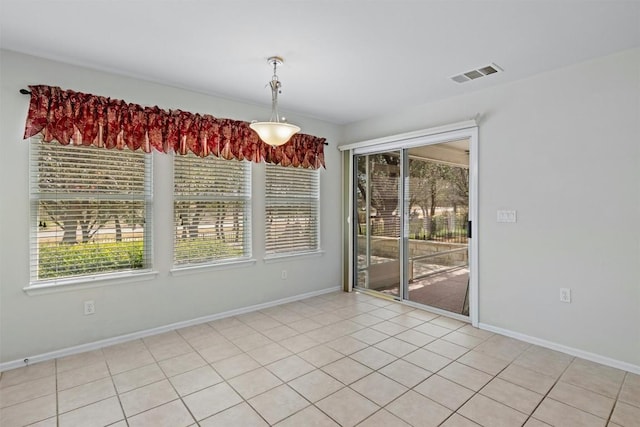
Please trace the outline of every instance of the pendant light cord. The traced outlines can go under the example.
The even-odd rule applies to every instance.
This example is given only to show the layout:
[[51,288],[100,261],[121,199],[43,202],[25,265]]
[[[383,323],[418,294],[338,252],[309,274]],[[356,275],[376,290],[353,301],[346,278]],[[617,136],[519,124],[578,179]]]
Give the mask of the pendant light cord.
[[280,119],[278,109],[278,93],[280,92],[281,84],[278,78],[277,73],[277,67],[278,61],[274,59],[273,62],[273,74],[272,79],[269,83],[272,93],[272,110],[271,117],[270,121],[280,123]]

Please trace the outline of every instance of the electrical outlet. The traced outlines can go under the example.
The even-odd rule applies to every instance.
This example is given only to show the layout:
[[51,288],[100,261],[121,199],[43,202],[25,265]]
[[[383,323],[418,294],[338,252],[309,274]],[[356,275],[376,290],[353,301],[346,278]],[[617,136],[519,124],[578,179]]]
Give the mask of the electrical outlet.
[[85,301],[84,304],[84,315],[90,315],[95,314],[95,304],[93,300],[89,301]]
[[497,213],[497,222],[504,223],[515,223],[517,220],[517,214],[516,210],[498,210]]
[[561,302],[570,303],[571,301],[571,292],[570,288],[560,288],[560,300]]
[[282,280],[286,280],[287,278],[287,270],[282,270],[281,274],[281,278]]

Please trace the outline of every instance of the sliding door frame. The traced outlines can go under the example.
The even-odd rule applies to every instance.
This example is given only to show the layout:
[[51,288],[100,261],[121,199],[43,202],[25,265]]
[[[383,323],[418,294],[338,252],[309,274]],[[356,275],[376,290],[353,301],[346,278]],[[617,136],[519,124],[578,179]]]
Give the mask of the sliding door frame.
[[[478,242],[479,238],[478,224],[478,126],[474,120],[444,126],[427,129],[344,145],[338,148],[347,153],[343,158],[344,163],[348,162],[348,172],[344,190],[348,195],[344,200],[345,229],[343,235],[349,243],[345,249],[349,252],[343,258],[346,265],[344,265],[345,290],[352,291],[354,284],[354,220],[353,216],[354,208],[353,188],[354,184],[354,159],[355,155],[371,154],[383,151],[402,150],[420,146],[436,144],[463,139],[469,139],[469,184],[470,188],[469,201],[469,219],[471,223],[471,236],[469,246],[469,281],[469,319],[474,327],[479,325],[479,285]],[[405,262],[401,262],[401,287],[404,286],[405,268]],[[402,230],[401,247],[406,245],[405,230]],[[404,195],[404,177],[401,181],[401,189]],[[404,214],[404,201],[400,210]],[[406,219],[403,214],[403,222],[406,226]],[[404,251],[400,249],[401,256]]]

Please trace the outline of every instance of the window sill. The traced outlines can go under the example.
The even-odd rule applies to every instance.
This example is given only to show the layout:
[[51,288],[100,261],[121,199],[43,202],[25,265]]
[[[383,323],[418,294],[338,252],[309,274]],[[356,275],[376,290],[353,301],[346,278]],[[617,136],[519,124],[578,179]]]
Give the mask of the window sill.
[[255,259],[244,259],[242,260],[232,261],[216,263],[212,264],[194,265],[187,266],[183,267],[176,267],[170,270],[171,276],[179,276],[199,273],[204,272],[210,270],[220,270],[245,267],[257,264]]
[[309,258],[322,256],[326,252],[322,250],[317,250],[317,251],[298,253],[289,253],[269,255],[263,258],[264,263],[274,263],[286,261],[291,259],[302,258]]
[[71,291],[113,285],[151,280],[157,277],[158,271],[147,270],[146,271],[133,273],[110,274],[82,277],[33,283],[22,289],[26,294],[30,296],[53,293]]

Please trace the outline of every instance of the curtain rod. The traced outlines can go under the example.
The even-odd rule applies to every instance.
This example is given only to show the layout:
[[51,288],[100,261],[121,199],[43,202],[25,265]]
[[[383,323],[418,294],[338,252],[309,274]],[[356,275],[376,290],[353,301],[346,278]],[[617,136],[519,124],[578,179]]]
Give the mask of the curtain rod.
[[[19,90],[20,93],[24,95],[31,95],[31,91],[23,88]],[[327,142],[322,143],[326,146],[327,146],[330,144]]]

